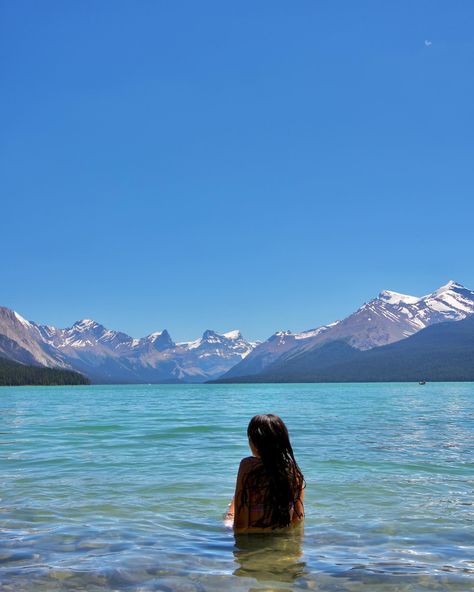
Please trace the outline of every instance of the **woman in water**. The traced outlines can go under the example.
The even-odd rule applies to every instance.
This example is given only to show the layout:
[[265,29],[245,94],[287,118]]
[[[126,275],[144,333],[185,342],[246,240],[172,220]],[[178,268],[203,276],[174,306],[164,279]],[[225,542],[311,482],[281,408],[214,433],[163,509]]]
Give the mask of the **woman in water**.
[[302,520],[304,516],[303,500],[305,483],[303,475],[295,459],[286,426],[279,416],[271,414],[253,416],[249,424],[247,432],[252,456],[244,458],[240,464],[236,484],[235,494],[225,517],[226,521],[231,521],[235,532],[263,532],[294,525]]

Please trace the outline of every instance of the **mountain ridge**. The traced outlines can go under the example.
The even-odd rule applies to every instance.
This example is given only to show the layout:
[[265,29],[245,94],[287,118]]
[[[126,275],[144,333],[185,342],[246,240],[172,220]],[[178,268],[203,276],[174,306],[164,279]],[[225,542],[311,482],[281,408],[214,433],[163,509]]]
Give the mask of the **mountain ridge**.
[[448,321],[431,325],[405,339],[368,350],[358,350],[344,341],[332,341],[285,361],[278,360],[258,375],[250,375],[245,377],[223,378],[213,381],[218,383],[281,382],[287,383],[310,382],[398,382],[427,380],[428,381],[474,381],[474,314],[457,321]]
[[346,318],[299,333],[278,330],[263,343],[248,342],[237,329],[221,334],[207,328],[199,339],[175,343],[166,329],[153,332],[144,337],[134,338],[121,331],[111,330],[93,319],[84,318],[63,329],[26,320],[18,313],[5,307],[0,307],[0,355],[19,363],[79,371],[95,382],[116,383],[204,382],[218,378],[229,379],[260,374],[277,363],[291,366],[292,360],[309,355],[314,350],[327,343],[342,342],[356,351],[368,351],[403,340],[430,326],[449,321],[459,321],[474,314],[474,292],[453,280],[427,295],[419,297],[383,289],[377,297],[365,303]]
[[453,320],[461,320],[474,312],[474,292],[455,281],[451,280],[433,292],[421,297],[407,295],[387,290],[380,292],[379,296],[364,304],[346,318],[318,328],[298,334],[287,331],[282,342],[277,344],[274,338],[277,333],[257,346],[249,355],[226,373],[222,378],[235,378],[241,376],[256,375],[279,359],[286,360],[302,352],[310,350],[326,342],[344,340],[357,350],[367,350],[401,340],[432,324]]
[[25,319],[18,312],[0,306],[0,356],[20,363],[55,368],[74,370],[86,375],[95,382],[123,382],[127,383],[154,382],[201,382],[220,375],[248,354],[254,347],[253,343],[245,340],[237,329],[221,335],[208,328],[199,339],[189,342],[175,343],[166,329],[154,332],[142,338],[134,338],[120,331],[110,330],[93,319],[81,319],[64,329],[48,325],[41,325]]

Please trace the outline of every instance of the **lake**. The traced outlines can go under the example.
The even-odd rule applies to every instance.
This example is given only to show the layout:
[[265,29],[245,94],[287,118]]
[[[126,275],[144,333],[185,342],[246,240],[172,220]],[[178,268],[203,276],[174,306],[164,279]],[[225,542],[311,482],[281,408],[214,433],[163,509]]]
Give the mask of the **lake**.
[[[474,383],[430,384],[152,385],[0,388],[0,591],[180,591],[263,590],[374,591],[468,590],[474,588]],[[250,418],[261,411],[279,413],[289,428],[296,457],[307,481],[304,528],[277,534],[235,536],[223,524],[222,516],[232,496],[239,460],[249,454],[245,432]]]

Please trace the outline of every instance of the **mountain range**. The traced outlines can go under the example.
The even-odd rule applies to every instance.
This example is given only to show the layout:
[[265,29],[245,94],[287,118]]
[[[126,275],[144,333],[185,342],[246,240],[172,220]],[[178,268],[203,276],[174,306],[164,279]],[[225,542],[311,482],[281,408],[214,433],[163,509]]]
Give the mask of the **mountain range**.
[[[141,338],[133,338],[122,332],[110,330],[92,319],[84,319],[65,329],[35,323],[27,320],[11,309],[0,307],[0,357],[22,364],[78,371],[97,383],[164,383],[222,381],[228,382],[274,380],[320,380],[323,375],[329,381],[334,374],[344,380],[346,375],[340,368],[331,375],[322,373],[329,367],[340,364],[348,368],[367,363],[371,369],[367,377],[377,363],[383,364],[383,351],[402,356],[402,349],[417,335],[434,326],[452,321],[460,322],[474,314],[474,292],[452,280],[432,293],[420,298],[386,290],[344,319],[303,332],[279,331],[262,343],[248,342],[238,330],[220,334],[208,329],[195,341],[175,343],[165,329]],[[400,344],[401,349],[389,349],[391,345]],[[375,372],[373,380],[385,374]]]
[[85,319],[76,322],[70,328],[62,329],[47,325],[41,325],[25,319],[18,313],[5,307],[0,307],[0,357],[25,364],[73,370],[80,372],[94,382],[103,383],[152,383],[203,382],[222,375],[251,351],[256,344],[246,341],[238,330],[220,334],[207,329],[200,338],[190,342],[174,343],[167,331],[156,332],[139,339],[133,338],[122,332],[110,330],[93,320]]
[[277,382],[372,382],[437,381],[474,381],[474,316],[469,316],[463,320],[439,323],[428,327],[405,339],[387,345],[365,350],[356,349],[344,341],[331,341],[286,360],[278,360],[256,375],[218,380],[214,382],[249,383],[262,382],[266,383]]
[[286,380],[290,375],[296,380],[292,359],[306,359],[301,368],[307,377],[309,361],[325,352],[319,349],[325,344],[339,342],[350,348],[345,353],[370,350],[403,340],[432,325],[449,321],[459,321],[474,313],[474,292],[454,281],[450,281],[445,285],[425,296],[417,297],[386,290],[381,292],[378,297],[363,305],[347,318],[322,327],[301,333],[279,332],[257,346],[247,357],[232,368],[221,378],[227,382],[237,381],[244,376],[246,380],[253,376],[257,382],[260,376],[274,377],[279,376],[281,380]]

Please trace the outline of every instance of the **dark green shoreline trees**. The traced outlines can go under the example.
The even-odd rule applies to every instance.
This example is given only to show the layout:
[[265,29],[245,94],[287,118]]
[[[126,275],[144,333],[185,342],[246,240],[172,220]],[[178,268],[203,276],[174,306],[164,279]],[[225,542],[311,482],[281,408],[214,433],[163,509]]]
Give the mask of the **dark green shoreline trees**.
[[68,385],[85,385],[90,384],[89,379],[77,372],[59,369],[33,366],[20,364],[0,357],[0,386],[10,386],[33,385],[44,386],[55,385],[59,386]]

